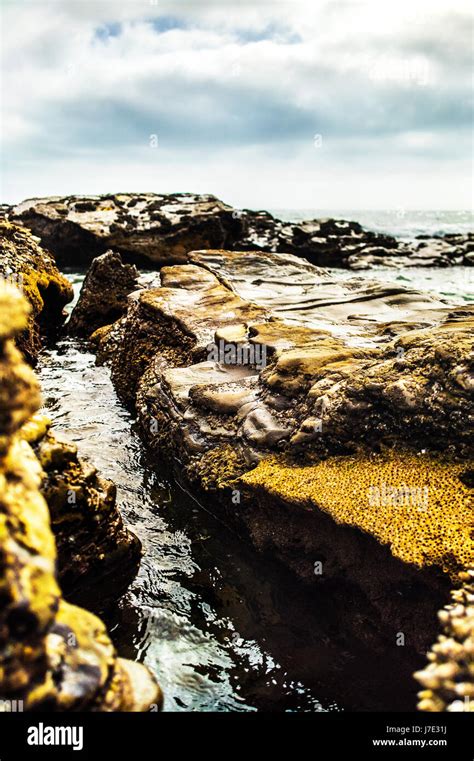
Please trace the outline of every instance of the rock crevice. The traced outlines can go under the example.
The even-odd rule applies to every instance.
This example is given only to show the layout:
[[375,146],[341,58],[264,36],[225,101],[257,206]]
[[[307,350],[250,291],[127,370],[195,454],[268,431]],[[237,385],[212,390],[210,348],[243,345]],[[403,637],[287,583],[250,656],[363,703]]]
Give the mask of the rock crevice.
[[48,507],[40,489],[44,476],[41,464],[28,441],[32,426],[31,415],[36,412],[40,402],[38,384],[32,371],[24,362],[13,340],[27,325],[31,308],[16,288],[2,283],[0,291],[0,557],[0,695],[3,701],[20,701],[24,710],[75,711],[80,710],[101,711],[158,709],[161,702],[160,690],[154,678],[146,668],[119,658],[103,624],[96,616],[64,601],[56,573],[57,556]]

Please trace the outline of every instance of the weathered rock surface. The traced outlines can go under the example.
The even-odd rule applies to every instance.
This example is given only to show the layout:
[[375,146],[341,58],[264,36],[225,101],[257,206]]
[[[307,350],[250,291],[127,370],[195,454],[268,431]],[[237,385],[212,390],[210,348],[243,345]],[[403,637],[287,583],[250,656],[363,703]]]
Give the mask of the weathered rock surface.
[[[170,393],[190,407],[212,405],[215,411],[231,403],[227,384],[233,384],[235,407],[222,412],[235,411],[242,384],[245,401],[253,384],[261,406],[285,417],[290,447],[308,440],[295,419],[295,413],[320,420],[321,405],[325,406],[325,445],[335,450],[338,444],[353,449],[361,443],[389,443],[396,435],[403,440],[408,425],[412,437],[417,429],[424,445],[431,433],[433,448],[452,446],[460,448],[467,439],[471,364],[469,332],[472,328],[472,309],[454,309],[431,297],[404,288],[354,280],[336,283],[324,272],[293,257],[281,255],[211,252],[193,252],[194,264],[162,269],[161,286],[134,293],[127,316],[99,336],[101,344],[114,344],[112,372],[120,396],[131,404],[144,369],[155,370]],[[209,361],[209,345],[238,346],[265,360],[262,367],[247,361],[243,366]],[[193,421],[189,410],[183,426],[191,428]],[[260,412],[261,430],[269,416]],[[223,385],[225,396],[217,394],[218,386]]]
[[[351,583],[362,591],[377,627],[389,621],[408,636],[412,646],[423,652],[434,635],[436,611],[445,601],[449,588],[474,558],[468,475],[473,463],[468,421],[472,413],[472,308],[455,308],[415,290],[356,278],[343,282],[293,255],[218,251],[192,251],[189,264],[162,268],[158,285],[131,294],[127,315],[94,335],[101,358],[111,364],[113,379],[121,399],[136,409],[143,436],[152,450],[178,462],[180,472],[214,505],[222,518],[249,537],[255,546],[283,562],[309,583]],[[315,575],[314,563],[322,562],[322,575]]]
[[198,244],[208,247],[222,246],[227,242],[228,230],[241,228],[240,222],[232,217],[233,209],[219,201],[213,196],[199,196],[191,194],[158,195],[152,194],[118,194],[98,197],[81,197],[75,196],[27,200],[13,209],[10,214],[11,220],[19,220],[42,238],[43,244],[53,251],[58,264],[88,264],[94,258],[111,248],[138,261],[148,261],[159,265],[171,262],[186,262],[186,253]]
[[116,488],[112,482],[100,477],[93,465],[78,458],[76,446],[51,432],[49,420],[41,416],[34,416],[22,428],[19,435],[31,445],[40,463],[42,471],[41,492],[48,505],[52,529],[55,536],[58,565],[58,574],[62,589],[66,591],[88,588],[99,581],[103,583],[108,576],[113,575],[115,598],[120,595],[121,587],[128,585],[136,573],[141,555],[141,546],[138,538],[125,528],[116,503]]
[[85,279],[78,302],[72,312],[68,325],[68,333],[73,335],[88,336],[97,329],[113,322],[119,318],[127,310],[127,296],[137,288],[139,274],[134,265],[124,264],[119,254],[109,251],[94,259]]
[[404,243],[388,235],[365,230],[358,223],[344,220],[322,219],[299,222],[283,222],[265,211],[236,210],[211,195],[179,194],[162,195],[147,193],[143,194],[118,194],[86,197],[76,196],[29,199],[9,210],[9,218],[31,229],[54,254],[59,265],[83,266],[111,248],[123,255],[124,259],[156,266],[187,263],[189,251],[202,248],[224,248],[239,251],[287,252],[301,256],[318,265],[364,269],[376,266],[449,266],[453,264],[471,264],[473,260],[474,234],[462,235]]
[[0,372],[0,567],[0,694],[2,701],[22,701],[23,710],[67,711],[71,710],[113,711],[118,710],[145,710],[159,706],[161,695],[155,679],[145,667],[119,659],[102,622],[93,615],[64,601],[56,577],[56,550],[47,505],[39,490],[43,476],[41,465],[21,431],[39,405],[39,390],[33,372],[24,362],[11,339],[26,327],[29,311],[27,303],[17,290],[7,285],[0,285],[0,339],[1,349]]
[[60,274],[51,255],[39,246],[37,240],[28,230],[17,225],[2,220],[0,224],[0,277],[21,289],[32,307],[26,329],[16,337],[17,344],[29,362],[34,362],[41,347],[41,336],[52,334],[63,321],[65,316],[63,312],[64,307],[73,297],[72,287],[68,280]]

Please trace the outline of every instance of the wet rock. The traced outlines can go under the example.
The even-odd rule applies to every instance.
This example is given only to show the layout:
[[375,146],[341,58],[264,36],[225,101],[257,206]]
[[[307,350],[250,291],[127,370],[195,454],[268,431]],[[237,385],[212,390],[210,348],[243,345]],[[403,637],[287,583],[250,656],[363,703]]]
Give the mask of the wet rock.
[[80,297],[72,312],[68,325],[68,334],[82,336],[88,336],[99,328],[114,322],[127,310],[127,296],[139,287],[138,280],[139,275],[137,269],[132,265],[123,263],[119,254],[109,251],[94,259],[85,279],[81,290]]
[[111,247],[129,261],[156,266],[187,263],[189,251],[202,248],[225,248],[237,251],[287,252],[307,259],[317,265],[363,269],[380,266],[447,266],[460,263],[469,264],[472,252],[473,236],[469,234],[406,243],[384,234],[365,230],[357,222],[332,219],[319,219],[285,223],[265,211],[237,210],[210,195],[180,194],[161,195],[146,193],[83,197],[77,196],[30,199],[9,210],[9,218],[31,229],[54,254],[59,264],[78,267],[88,263]]
[[[391,326],[398,321],[404,331],[408,325],[431,325],[438,321],[439,314],[446,314],[446,306],[440,299],[400,285],[355,277],[344,281],[296,256],[283,254],[274,255],[258,252],[196,251],[189,254],[191,262],[207,269],[242,298],[255,303],[271,311],[273,317],[279,317],[300,332],[302,327],[329,331],[332,336],[340,336],[354,345],[373,343],[373,339],[367,336],[379,336],[383,325]],[[311,340],[309,336],[304,340],[305,345]]]
[[[402,287],[355,280],[335,283],[330,275],[296,258],[281,255],[212,251],[192,253],[193,264],[162,269],[162,287],[145,289],[133,295],[126,315],[97,339],[110,357],[113,379],[120,397],[132,407],[137,397],[144,422],[158,414],[171,417],[169,410],[175,410],[180,429],[197,446],[212,447],[220,442],[215,430],[233,431],[235,445],[248,451],[286,447],[297,450],[300,444],[322,454],[354,451],[363,444],[370,449],[407,440],[407,430],[412,446],[468,451],[468,420],[472,412],[469,379],[473,370],[469,338],[472,325],[472,309],[454,309],[427,295]],[[308,425],[312,418],[324,429],[324,435],[313,436]],[[211,419],[218,422],[207,431]]]
[[26,329],[16,336],[16,342],[30,363],[34,362],[41,347],[43,335],[52,335],[65,318],[63,311],[64,307],[73,297],[72,287],[67,279],[60,274],[51,255],[38,245],[38,240],[26,229],[3,220],[0,224],[0,278],[18,287],[25,295],[31,306]]
[[115,600],[136,574],[141,554],[141,546],[138,538],[125,528],[116,503],[116,488],[112,482],[100,477],[94,467],[78,457],[76,446],[51,432],[49,421],[42,416],[33,416],[22,428],[20,434],[32,447],[40,463],[42,471],[41,492],[48,505],[52,529],[55,535],[59,578],[62,589],[68,592],[90,588],[99,582],[104,588],[106,578],[113,577]]
[[[326,272],[294,256],[265,254],[253,252],[200,251],[189,254],[193,264],[161,269],[161,288],[151,287],[135,293],[129,299],[128,314],[109,329],[98,331],[99,357],[111,356],[112,375],[119,394],[128,404],[133,404],[137,381],[159,348],[159,359],[173,366],[188,365],[197,360],[213,358],[209,346],[225,344],[251,347],[258,365],[259,356],[283,354],[281,368],[307,360],[308,365],[321,363],[324,352],[331,352],[331,358],[364,355],[408,327],[434,325],[450,311],[443,302],[425,294],[399,286],[370,282],[356,278],[341,283]],[[294,373],[295,382],[308,384],[312,377],[310,370],[304,373]]]
[[144,372],[150,359],[160,350],[160,357],[172,366],[191,364],[194,359],[207,359],[209,345],[213,342],[216,327],[250,322],[265,317],[265,309],[253,305],[234,294],[212,273],[201,267],[193,265],[184,265],[179,267],[164,267],[161,272],[161,287],[141,290],[130,302],[127,314],[107,333],[106,350],[111,358],[112,376],[121,400],[133,407],[137,383]]
[[[474,552],[467,486],[461,478],[472,456],[466,423],[473,410],[470,382],[472,371],[472,307],[454,308],[441,300],[407,288],[356,278],[340,282],[323,270],[290,254],[216,251],[190,252],[190,264],[162,269],[162,287],[146,289],[130,297],[128,311],[104,336],[114,381],[120,397],[136,409],[143,436],[152,451],[179,463],[180,471],[215,509],[219,516],[247,537],[257,548],[281,560],[308,583],[355,584],[371,606],[377,627],[389,618],[420,652],[427,648],[434,612],[442,605],[452,583],[470,563]],[[325,569],[321,579],[315,579],[313,564],[321,559]]]
[[12,339],[27,323],[29,307],[16,288],[2,284],[0,288],[0,478],[1,484],[0,495],[0,694],[2,701],[22,701],[22,709],[56,711],[75,710],[111,711],[116,710],[146,710],[161,703],[160,691],[153,676],[142,666],[119,659],[101,621],[93,615],[64,601],[56,576],[56,549],[47,505],[40,491],[43,474],[41,465],[22,430],[39,404],[38,384],[32,371],[24,362]]
[[[472,334],[474,326],[474,317],[471,310],[461,310],[448,314],[442,324],[419,330],[413,330],[400,335],[380,352],[373,360],[356,362],[350,373],[344,373],[339,366],[328,366],[323,378],[315,377],[307,398],[316,401],[324,397],[325,446],[334,449],[342,445],[353,452],[362,442],[372,449],[408,439],[413,447],[455,451],[460,455],[471,458],[473,453],[470,432],[473,420],[473,393],[471,384],[474,373],[474,355],[472,351]],[[272,375],[280,380],[278,364]]]

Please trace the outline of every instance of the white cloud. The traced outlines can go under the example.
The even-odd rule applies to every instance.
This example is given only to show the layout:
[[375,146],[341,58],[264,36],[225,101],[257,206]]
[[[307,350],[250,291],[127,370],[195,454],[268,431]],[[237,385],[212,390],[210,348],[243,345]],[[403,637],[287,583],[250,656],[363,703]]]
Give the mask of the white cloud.
[[[208,191],[244,205],[322,207],[313,198],[324,190],[328,206],[355,206],[355,190],[362,205],[391,205],[401,194],[410,194],[410,206],[467,206],[469,185],[470,70],[468,4],[463,0],[449,4],[436,0],[398,3],[323,1],[241,3],[217,2],[139,2],[30,0],[7,5],[3,27],[4,113],[2,137],[7,146],[3,195],[6,201],[30,195],[136,188]],[[149,134],[158,134],[159,146],[153,154],[149,146]],[[322,134],[322,148],[315,150],[313,134]]]

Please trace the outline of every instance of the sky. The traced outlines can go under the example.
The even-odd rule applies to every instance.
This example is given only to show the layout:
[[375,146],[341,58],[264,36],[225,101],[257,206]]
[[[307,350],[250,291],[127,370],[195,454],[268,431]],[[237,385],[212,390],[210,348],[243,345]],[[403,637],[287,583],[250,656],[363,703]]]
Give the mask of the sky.
[[193,0],[2,0],[1,201],[10,203],[34,196],[146,191],[211,193],[240,208],[323,209],[470,209],[473,189],[472,86],[472,19],[469,0],[304,0],[240,2]]

